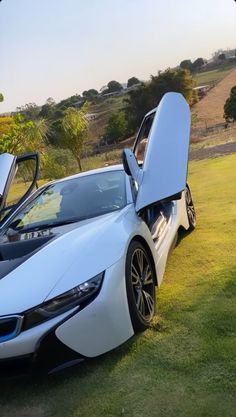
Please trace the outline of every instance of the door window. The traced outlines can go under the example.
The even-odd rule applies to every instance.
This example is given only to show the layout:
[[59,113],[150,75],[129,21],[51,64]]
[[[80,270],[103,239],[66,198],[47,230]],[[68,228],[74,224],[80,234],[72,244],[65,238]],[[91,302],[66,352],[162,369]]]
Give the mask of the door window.
[[25,194],[28,190],[32,182],[32,177],[34,177],[35,167],[36,161],[31,159],[27,160],[24,160],[17,163],[14,178],[11,183],[11,185],[7,195],[6,203],[6,207],[9,207],[18,203],[18,202]]
[[146,117],[142,125],[137,138],[134,149],[134,153],[138,161],[142,163],[144,162],[146,150],[150,134],[150,132],[153,122],[155,116],[155,112],[152,113],[152,114]]

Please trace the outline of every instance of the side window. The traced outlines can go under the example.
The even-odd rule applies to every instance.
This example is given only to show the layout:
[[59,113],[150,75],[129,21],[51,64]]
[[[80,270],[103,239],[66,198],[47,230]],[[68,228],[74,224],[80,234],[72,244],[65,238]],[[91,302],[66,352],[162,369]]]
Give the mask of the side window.
[[24,195],[28,190],[32,182],[32,177],[34,177],[35,167],[35,160],[29,159],[30,160],[19,161],[21,162],[17,163],[16,170],[13,181],[12,182],[9,190],[8,193],[6,201],[6,207],[8,207],[18,203],[18,202]]
[[138,161],[143,162],[145,158],[146,147],[148,143],[151,127],[155,116],[155,112],[148,116],[144,119],[144,120],[137,138],[134,150],[134,153]]

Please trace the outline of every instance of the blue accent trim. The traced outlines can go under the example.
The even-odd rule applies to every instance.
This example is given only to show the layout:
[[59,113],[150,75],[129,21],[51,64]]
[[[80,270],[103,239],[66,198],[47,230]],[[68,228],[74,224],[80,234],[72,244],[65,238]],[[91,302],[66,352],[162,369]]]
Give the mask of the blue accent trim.
[[0,337],[0,343],[3,342],[10,340],[16,337],[18,333],[16,333],[16,331],[13,332],[5,336]]
[[23,318],[23,317],[19,315],[13,315],[9,316],[6,316],[0,317],[0,324],[2,319],[2,321],[11,319],[11,318],[16,320],[16,324],[15,329],[14,331],[4,336],[0,336],[0,343],[2,343],[10,340],[18,336],[19,332],[20,334]]

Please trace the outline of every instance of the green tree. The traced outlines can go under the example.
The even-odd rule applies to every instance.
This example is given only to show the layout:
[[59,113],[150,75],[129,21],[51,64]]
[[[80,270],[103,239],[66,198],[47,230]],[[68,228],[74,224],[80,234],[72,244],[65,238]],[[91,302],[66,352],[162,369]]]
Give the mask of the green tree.
[[110,81],[107,85],[108,89],[108,92],[114,92],[119,91],[123,89],[122,85],[118,82],[114,80]]
[[127,82],[127,86],[128,88],[138,84],[140,83],[140,80],[139,79],[135,77],[130,77],[132,78],[129,78]]
[[90,90],[85,90],[82,94],[82,95],[85,99],[89,101],[93,101],[98,95],[98,91],[94,89],[88,89]]
[[130,131],[135,131],[140,124],[144,115],[153,108],[157,106],[165,93],[172,91],[182,93],[190,104],[193,102],[194,96],[193,87],[196,85],[190,72],[184,69],[168,69],[155,76],[151,76],[150,82],[140,86],[135,90],[129,92],[129,97],[126,101],[127,105],[125,110]]
[[39,119],[34,121],[29,121],[24,118],[21,114],[16,114],[13,121],[7,134],[3,134],[0,138],[0,152],[7,152],[17,154],[28,152],[43,151],[45,147],[45,143],[48,131],[48,126],[47,122],[43,119]]
[[47,152],[42,155],[41,160],[41,178],[46,178],[47,180],[51,180],[57,178],[61,178],[70,175],[74,173],[77,167],[77,162],[72,154],[70,150],[66,149],[57,148],[49,146],[47,148]]
[[186,69],[190,71],[191,73],[192,69],[192,63],[190,59],[186,59],[186,60],[181,61],[180,66],[181,69]]
[[218,59],[221,61],[225,61],[226,59],[226,57],[225,53],[222,53],[218,55]]
[[62,120],[62,128],[64,136],[63,143],[64,147],[70,150],[76,159],[79,167],[80,171],[82,171],[81,159],[81,155],[84,148],[84,143],[87,136],[88,124],[85,114],[84,110],[79,110],[72,108],[68,108],[64,117]]
[[54,118],[55,114],[55,106],[56,104],[53,98],[51,97],[49,97],[46,101],[46,102],[41,108],[39,115],[40,117],[50,119],[52,120]]
[[3,102],[4,98],[2,93],[0,93],[0,102]]
[[40,107],[38,106],[34,103],[27,103],[27,104],[23,106],[17,107],[17,112],[22,114],[28,121],[32,120],[36,120],[39,116],[40,112]]
[[199,71],[205,63],[205,60],[202,58],[198,58],[193,62],[192,67],[192,71],[195,72]]
[[124,112],[119,111],[121,112],[112,113],[111,117],[109,118],[108,123],[105,130],[104,138],[106,142],[106,143],[110,144],[112,143],[116,143],[126,137],[128,130],[128,123]]
[[236,84],[231,90],[230,95],[227,99],[224,106],[224,117],[226,121],[227,122],[236,121]]

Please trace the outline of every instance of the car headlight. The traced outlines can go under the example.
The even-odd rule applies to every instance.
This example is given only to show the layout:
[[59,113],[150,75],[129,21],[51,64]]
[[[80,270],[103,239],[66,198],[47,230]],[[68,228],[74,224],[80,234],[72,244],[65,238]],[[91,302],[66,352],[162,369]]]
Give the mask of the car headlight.
[[44,303],[34,309],[25,312],[23,325],[21,330],[26,330],[52,318],[65,312],[75,307],[80,307],[86,303],[93,300],[98,293],[101,287],[104,274],[104,271],[91,279],[60,295],[51,300]]

